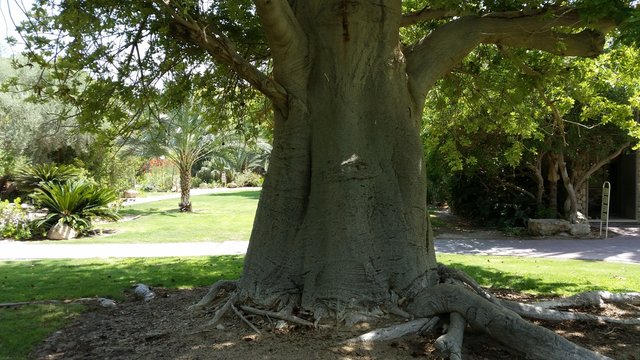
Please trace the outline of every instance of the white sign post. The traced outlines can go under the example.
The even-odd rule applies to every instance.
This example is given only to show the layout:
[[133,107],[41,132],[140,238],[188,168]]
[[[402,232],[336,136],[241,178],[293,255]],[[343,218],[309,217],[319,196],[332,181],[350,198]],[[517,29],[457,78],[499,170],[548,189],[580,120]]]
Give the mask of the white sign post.
[[607,181],[603,182],[602,195],[601,211],[600,224],[600,237],[602,237],[603,221],[605,224],[605,239],[609,238],[608,237],[609,210],[610,199],[611,184]]

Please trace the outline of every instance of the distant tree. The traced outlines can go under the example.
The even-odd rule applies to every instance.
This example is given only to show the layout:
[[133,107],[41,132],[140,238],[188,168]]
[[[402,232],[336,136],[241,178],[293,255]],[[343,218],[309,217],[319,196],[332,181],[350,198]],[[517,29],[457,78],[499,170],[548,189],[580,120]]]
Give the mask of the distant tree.
[[[41,78],[46,78],[50,72],[36,66],[20,66],[17,60],[0,58],[0,174],[11,173],[24,164],[33,164],[50,162],[72,164],[79,160],[88,164],[86,155],[92,151],[95,141],[93,136],[83,133],[73,114],[72,106],[65,104],[58,99],[48,101],[35,97],[31,91]],[[105,147],[100,146],[103,152]]]
[[160,144],[165,155],[177,168],[179,172],[181,198],[178,209],[183,212],[192,212],[192,205],[190,195],[192,171],[194,164],[208,155],[213,150],[212,146],[215,138],[205,116],[202,114],[206,110],[193,100],[158,117],[158,126],[156,130],[162,140]]
[[[562,212],[566,217],[575,221],[578,207],[576,191],[586,184],[588,177],[640,139],[640,125],[634,119],[634,108],[637,109],[640,89],[636,74],[640,71],[639,54],[635,47],[613,46],[597,59],[558,58],[541,53],[483,47],[477,50],[439,84],[428,98],[428,103],[441,110],[426,114],[425,138],[427,151],[435,162],[430,170],[432,175],[453,172],[475,173],[504,192],[511,193],[514,200],[522,193],[537,204],[538,209],[547,208],[553,213]],[[564,206],[558,204],[558,186],[563,186],[567,195]],[[522,185],[522,175],[527,172],[536,185],[532,188]]]

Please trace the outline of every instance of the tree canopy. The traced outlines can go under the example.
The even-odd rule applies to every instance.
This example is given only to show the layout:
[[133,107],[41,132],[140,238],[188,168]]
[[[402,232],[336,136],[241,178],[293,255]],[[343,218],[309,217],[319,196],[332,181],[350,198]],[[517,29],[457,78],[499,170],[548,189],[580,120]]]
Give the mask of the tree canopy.
[[[112,123],[115,132],[122,134],[142,124],[132,120],[150,104],[161,89],[177,102],[182,102],[193,88],[203,89],[203,98],[214,98],[217,89],[223,88],[231,104],[240,106],[249,86],[265,94],[281,108],[286,96],[283,87],[269,75],[278,61],[298,61],[283,58],[268,45],[261,25],[276,30],[260,2],[257,10],[250,0],[216,1],[185,0],[181,1],[142,1],[128,4],[107,0],[89,2],[36,0],[29,14],[29,19],[18,27],[27,45],[28,64],[36,64],[51,71],[51,76],[32,85],[34,92],[42,97],[55,97],[79,107],[79,122],[87,128],[100,129],[102,122]],[[415,43],[406,47],[405,54],[418,58],[423,57],[419,50],[456,36],[459,55],[425,73],[420,82],[433,83],[447,72],[478,43],[498,43],[504,46],[530,47],[566,55],[596,55],[603,39],[590,28],[609,30],[617,25],[617,40],[629,42],[637,40],[639,21],[636,8],[630,6],[633,2],[618,1],[606,2],[592,0],[552,2],[544,1],[393,1],[395,8],[401,3],[403,14],[400,24],[404,41]],[[549,38],[559,33],[538,30],[555,27],[565,41],[561,46]],[[279,6],[268,3],[275,16],[285,16]],[[524,31],[519,36],[513,26]],[[300,33],[302,29],[283,29]],[[493,31],[484,33],[483,27]],[[446,29],[438,30],[447,23]]]

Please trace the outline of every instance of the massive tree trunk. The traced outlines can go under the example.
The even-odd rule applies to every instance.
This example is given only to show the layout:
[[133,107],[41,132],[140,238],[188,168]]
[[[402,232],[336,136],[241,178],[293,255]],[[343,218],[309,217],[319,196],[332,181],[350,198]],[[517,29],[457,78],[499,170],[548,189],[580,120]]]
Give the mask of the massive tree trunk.
[[420,137],[421,104],[413,103],[397,32],[391,31],[400,19],[399,7],[393,10],[367,5],[355,11],[346,3],[347,9],[320,6],[303,11],[298,16],[306,19],[308,46],[316,50],[311,58],[305,59],[303,82],[286,119],[277,122],[270,170],[264,186],[242,278],[242,287],[252,300],[267,303],[291,293],[301,296],[303,307],[322,313],[329,312],[342,318],[351,311],[385,305],[391,301],[392,295],[405,293],[417,279],[427,286],[436,282],[434,250],[427,233],[425,168]]
[[[273,147],[269,172],[262,191],[242,277],[238,282],[218,282],[196,308],[209,304],[221,288],[233,292],[228,302],[215,314],[214,323],[234,302],[243,302],[245,310],[291,318],[292,309],[301,308],[314,314],[316,321],[328,318],[349,324],[386,311],[410,316],[398,307],[414,302],[407,310],[417,316],[452,312],[452,334],[461,334],[466,320],[495,334],[520,351],[544,352],[511,342],[510,329],[518,329],[517,337],[540,335],[534,326],[526,325],[520,317],[478,297],[465,301],[471,295],[464,286],[437,284],[457,280],[444,277],[436,263],[433,241],[426,212],[426,181],[420,127],[425,96],[431,87],[478,44],[487,43],[535,48],[565,55],[595,55],[602,46],[602,35],[590,30],[571,35],[552,32],[553,26],[577,26],[581,20],[577,12],[559,8],[552,16],[544,11],[459,17],[440,27],[414,45],[405,47],[400,43],[399,30],[403,25],[450,15],[428,9],[403,18],[400,1],[337,1],[313,0],[294,2],[283,0],[255,0],[257,12],[263,24],[273,60],[273,77],[267,77],[237,54],[224,34],[180,16],[176,9],[167,10],[190,41],[206,50],[217,60],[224,63],[272,100],[276,116]],[[593,354],[566,341],[557,341],[551,349],[561,356]],[[249,304],[279,312],[271,313],[245,306]],[[476,302],[482,307],[482,320],[476,316]],[[546,333],[536,338],[557,339],[557,335]],[[451,343],[458,343],[462,336],[450,335]],[[158,2],[162,8],[172,5]]]

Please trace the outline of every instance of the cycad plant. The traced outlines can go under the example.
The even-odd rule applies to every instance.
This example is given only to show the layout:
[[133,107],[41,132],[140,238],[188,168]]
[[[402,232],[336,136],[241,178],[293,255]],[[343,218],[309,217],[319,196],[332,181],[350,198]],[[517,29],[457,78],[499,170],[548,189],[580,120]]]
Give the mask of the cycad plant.
[[21,191],[26,192],[30,192],[44,184],[51,182],[56,183],[61,183],[65,181],[80,177],[82,174],[82,170],[76,167],[69,165],[59,165],[51,163],[42,163],[44,164],[27,165],[18,170],[15,177]]
[[48,210],[48,214],[43,218],[37,221],[36,226],[48,228],[57,223],[66,224],[78,232],[83,233],[90,229],[94,219],[99,218],[116,221],[120,218],[115,207],[109,205],[117,200],[117,196],[112,190],[99,187],[91,183],[82,181],[67,181],[62,183],[49,182],[40,185],[31,196],[40,205]]

